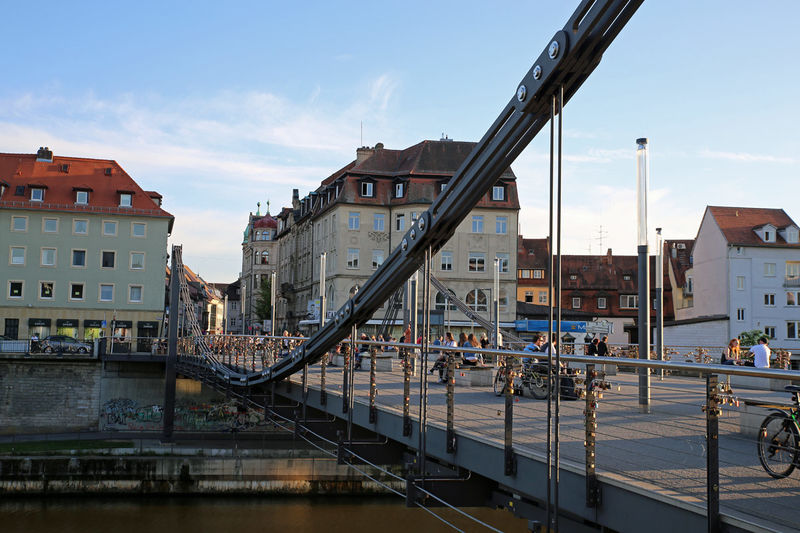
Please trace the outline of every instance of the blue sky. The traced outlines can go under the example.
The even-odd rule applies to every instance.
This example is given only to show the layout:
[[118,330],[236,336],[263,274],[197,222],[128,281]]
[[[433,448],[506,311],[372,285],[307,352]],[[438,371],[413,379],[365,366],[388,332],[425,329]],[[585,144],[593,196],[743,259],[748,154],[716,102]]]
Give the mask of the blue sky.
[[[524,73],[579,2],[552,2],[234,2],[140,2],[136,3],[70,2],[11,3],[4,6],[5,29],[0,34],[0,151],[31,153],[44,144],[57,154],[116,159],[143,187],[163,193],[165,208],[177,216],[172,242],[184,244],[184,260],[209,281],[232,281],[241,269],[241,232],[257,202],[270,200],[273,212],[290,202],[292,187],[306,194],[325,177],[354,158],[363,126],[363,144],[402,148],[446,134],[457,140],[478,140],[514,92]],[[800,156],[797,97],[799,34],[783,23],[800,19],[800,2],[779,2],[647,0],[606,53],[604,60],[564,110],[564,248],[567,253],[635,252],[635,138],[645,136],[651,139],[650,227],[662,226],[667,238],[693,238],[706,204],[778,207],[800,222],[796,191]],[[547,232],[547,137],[541,134],[514,163],[521,200],[521,234],[541,238]]]

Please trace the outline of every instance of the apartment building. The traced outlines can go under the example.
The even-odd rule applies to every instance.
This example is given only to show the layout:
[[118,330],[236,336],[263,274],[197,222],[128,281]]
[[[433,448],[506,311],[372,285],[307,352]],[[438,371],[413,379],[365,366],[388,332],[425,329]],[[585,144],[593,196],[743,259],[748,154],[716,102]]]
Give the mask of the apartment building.
[[0,281],[4,293],[0,302],[0,318],[5,336],[26,339],[35,333],[40,337],[58,333],[87,339],[108,335],[149,337],[158,335],[164,307],[164,271],[167,255],[167,239],[175,219],[161,207],[161,195],[152,191],[145,191],[113,160],[55,156],[49,148],[40,148],[36,154],[0,154],[0,224],[5,260],[0,261]]
[[[284,209],[278,217],[279,263],[279,324],[288,329],[314,324],[316,307],[319,300],[320,254],[326,253],[325,292],[328,310],[337,309],[383,262],[399,244],[410,226],[432,203],[473,148],[474,143],[443,139],[438,141],[424,141],[403,150],[386,149],[382,144],[356,149],[356,159],[323,180],[320,186],[303,198],[295,191],[291,209]],[[498,258],[500,266],[500,321],[512,328],[515,315],[518,201],[515,176],[509,168],[460,225],[451,239],[433,258],[433,272],[448,288],[452,294],[489,319],[491,311],[494,259]],[[448,296],[433,290],[431,308],[441,314],[446,311]],[[451,319],[451,325],[465,327],[473,325],[462,316]],[[387,310],[383,308],[373,316],[372,325],[380,322]]]
[[246,333],[258,332],[262,322],[257,315],[256,308],[263,280],[268,280],[273,272],[277,269],[278,261],[277,219],[270,215],[268,202],[266,214],[261,215],[259,201],[257,212],[249,214],[248,223],[244,231],[242,246],[242,268],[237,285],[236,302],[235,307],[242,305],[239,309],[239,314],[243,312],[243,316],[237,315],[235,311],[231,310],[231,332]]

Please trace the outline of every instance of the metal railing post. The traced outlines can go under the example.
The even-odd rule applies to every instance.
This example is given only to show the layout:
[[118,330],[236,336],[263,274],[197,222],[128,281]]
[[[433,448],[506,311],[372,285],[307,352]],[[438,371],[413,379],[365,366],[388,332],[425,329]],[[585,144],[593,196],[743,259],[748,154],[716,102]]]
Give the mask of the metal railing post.
[[410,415],[410,387],[412,367],[413,363],[410,356],[406,350],[401,356],[401,358],[403,369],[403,436],[410,436],[412,433],[412,421]]
[[720,531],[721,523],[719,509],[719,417],[720,413],[718,391],[718,376],[713,374],[706,374],[706,404],[704,408],[706,415],[706,424],[707,432],[706,436],[707,454],[707,507],[708,533],[716,533]]
[[447,423],[446,436],[447,439],[446,446],[447,453],[455,453],[456,449],[456,437],[454,429],[454,402],[455,380],[455,359],[452,353],[447,355],[446,409],[446,425]]
[[377,420],[376,395],[377,397],[376,371],[377,359],[377,349],[374,345],[370,347],[370,381],[369,404],[369,423],[375,424]]
[[328,358],[330,357],[330,352],[322,358],[320,366],[320,405],[327,405],[326,377],[327,365]]
[[514,391],[512,365],[513,363],[513,356],[504,356],[505,364],[503,368],[497,371],[505,371],[505,381],[506,385],[505,396],[504,438],[504,475],[513,477],[516,473],[516,461],[513,449],[513,411]]
[[597,402],[596,386],[595,381],[598,374],[593,364],[586,364],[585,387],[585,456],[586,478],[586,503],[587,507],[597,507],[600,502],[600,487],[596,473],[596,440],[597,420],[596,416]]

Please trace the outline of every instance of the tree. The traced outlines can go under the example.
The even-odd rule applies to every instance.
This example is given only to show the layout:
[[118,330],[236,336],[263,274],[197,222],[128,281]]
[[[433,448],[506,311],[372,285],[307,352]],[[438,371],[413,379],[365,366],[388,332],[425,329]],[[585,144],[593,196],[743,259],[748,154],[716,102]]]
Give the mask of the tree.
[[741,345],[749,347],[758,344],[758,340],[762,337],[766,336],[764,332],[758,329],[754,329],[752,330],[743,332],[738,335],[739,340]]
[[272,305],[271,298],[271,276],[262,276],[261,284],[257,296],[255,312],[259,320],[271,319],[271,309]]

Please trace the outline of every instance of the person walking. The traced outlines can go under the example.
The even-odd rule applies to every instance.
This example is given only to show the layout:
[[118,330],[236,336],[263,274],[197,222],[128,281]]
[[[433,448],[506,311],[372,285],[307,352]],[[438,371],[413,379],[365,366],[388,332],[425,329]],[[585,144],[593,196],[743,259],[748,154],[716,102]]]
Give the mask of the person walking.
[[609,348],[607,343],[608,339],[608,336],[603,336],[601,340],[597,343],[597,356],[609,356]]

